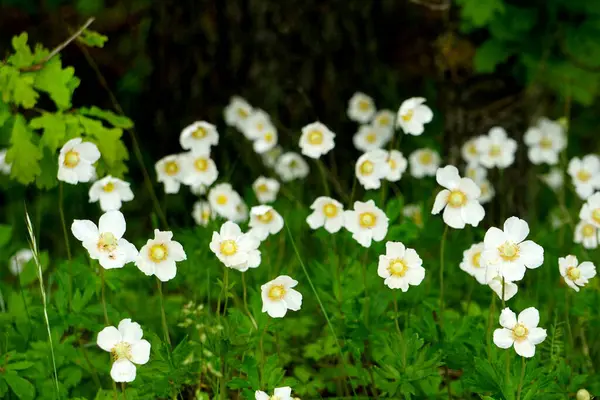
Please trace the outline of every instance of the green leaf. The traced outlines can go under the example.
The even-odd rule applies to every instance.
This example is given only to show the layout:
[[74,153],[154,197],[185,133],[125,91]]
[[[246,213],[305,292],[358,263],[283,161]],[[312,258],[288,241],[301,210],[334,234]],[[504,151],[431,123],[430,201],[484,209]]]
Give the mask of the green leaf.
[[34,399],[35,395],[35,387],[30,382],[25,379],[21,378],[16,372],[12,371],[7,371],[3,376],[5,380],[11,389],[19,399],[23,400]]
[[504,4],[502,0],[458,0],[458,4],[462,6],[460,11],[462,19],[469,21],[473,26],[479,28],[484,26],[490,22],[498,13],[504,13]]
[[43,156],[40,162],[40,168],[41,172],[36,178],[36,186],[40,189],[44,189],[46,190],[51,189],[57,186],[58,182],[57,176],[58,172],[58,165],[57,158],[54,152],[44,148],[43,152]]
[[99,176],[109,173],[114,176],[118,177],[122,177],[127,170],[127,166],[123,162],[128,159],[128,154],[127,149],[121,139],[122,133],[122,128],[107,128],[103,126],[101,122],[84,116],[80,116],[79,120],[87,135],[91,136],[92,141],[96,143],[102,155],[102,160],[105,164],[104,168],[99,164],[98,172]]
[[507,48],[502,41],[492,38],[483,43],[477,50],[474,60],[474,66],[476,71],[480,73],[493,73],[497,65],[507,60],[509,56],[513,54],[513,51]]
[[59,109],[67,109],[71,107],[71,98],[74,91],[79,85],[80,82],[78,78],[74,76],[74,70],[72,67],[62,68],[62,64],[59,56],[55,56],[45,64],[43,68],[36,74],[35,85],[37,89],[48,93],[51,98]]
[[4,125],[9,118],[10,118],[11,114],[9,105],[4,102],[0,100],[0,128]]
[[10,56],[7,61],[11,64],[17,68],[22,68],[31,66],[34,62],[35,58],[30,48],[27,43],[28,39],[28,34],[25,32],[20,35],[13,37],[12,42],[13,49],[15,50],[15,53]]
[[10,140],[11,146],[8,150],[6,156],[6,161],[12,164],[11,173],[11,177],[24,184],[28,184],[34,181],[35,177],[41,173],[39,161],[42,157],[42,153],[38,147],[32,143],[32,133],[28,128],[25,119],[21,114],[17,114],[14,118],[13,126]]
[[12,235],[12,226],[10,225],[0,225],[0,247],[4,247],[5,245],[9,243]]
[[34,118],[30,121],[30,127],[34,129],[43,129],[43,134],[40,141],[40,145],[46,147],[53,152],[59,148],[61,144],[65,142],[66,128],[66,123],[61,113],[44,113],[42,116]]
[[88,108],[83,107],[79,109],[79,112],[84,115],[89,116],[100,118],[109,123],[115,127],[119,128],[128,129],[133,127],[133,121],[127,117],[116,114],[113,111],[103,110],[95,106]]
[[537,20],[537,10],[533,8],[524,8],[506,4],[505,7],[505,12],[497,14],[490,22],[489,27],[491,33],[494,38],[501,39],[505,41],[519,41],[532,30]]
[[18,361],[20,362],[9,363],[6,368],[8,370],[24,370],[29,368],[34,365],[34,363],[30,361]]
[[76,39],[80,42],[84,44],[89,47],[97,47],[102,48],[108,39],[108,37],[97,32],[92,30],[87,29],[82,32],[82,34]]
[[27,108],[33,108],[39,95],[33,88],[34,76],[30,73],[20,73],[18,69],[9,65],[4,65],[0,67],[0,91],[2,94],[2,101],[5,103],[13,102],[17,105]]

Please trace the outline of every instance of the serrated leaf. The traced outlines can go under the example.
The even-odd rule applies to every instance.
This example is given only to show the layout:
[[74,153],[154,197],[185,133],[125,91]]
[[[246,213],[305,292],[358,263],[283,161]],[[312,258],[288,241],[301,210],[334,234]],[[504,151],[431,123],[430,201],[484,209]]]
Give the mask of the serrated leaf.
[[6,156],[6,161],[12,164],[11,171],[11,177],[24,184],[29,184],[41,173],[39,161],[42,157],[42,153],[38,147],[32,142],[33,136],[26,123],[25,119],[21,114],[17,114],[14,119],[10,141],[11,145],[8,150]]
[[9,105],[4,102],[0,100],[0,127],[2,127],[10,117],[11,115]]
[[22,73],[16,68],[9,65],[4,65],[0,67],[0,91],[2,94],[2,102],[7,103],[12,102],[25,108],[33,108],[39,95],[33,88],[34,77],[33,77],[32,73]]
[[15,52],[15,53],[10,56],[7,61],[11,64],[17,68],[22,68],[31,66],[34,62],[35,58],[28,44],[27,43],[28,39],[28,35],[25,31],[20,35],[12,38],[12,46]]
[[85,29],[82,33],[77,39],[80,42],[84,44],[89,47],[97,47],[102,48],[108,39],[108,37],[97,32],[89,29]]
[[59,109],[67,109],[71,107],[71,98],[74,91],[79,84],[79,79],[74,76],[74,70],[72,67],[62,68],[62,64],[59,56],[55,56],[45,64],[43,68],[37,73],[35,81],[35,87],[40,90],[46,92],[54,102]]
[[58,172],[58,165],[57,158],[54,153],[47,149],[43,149],[43,156],[40,161],[40,168],[41,172],[36,178],[36,186],[40,189],[48,190],[53,188],[57,186],[58,182],[57,176]]
[[134,124],[132,120],[124,116],[118,115],[111,111],[101,109],[95,106],[88,108],[83,107],[79,109],[79,112],[84,115],[89,116],[100,118],[114,126],[114,127],[126,129],[132,128]]
[[43,129],[43,134],[40,140],[40,145],[46,147],[53,152],[57,150],[61,144],[65,142],[66,128],[66,123],[61,113],[44,113],[42,116],[34,118],[30,121],[30,127],[36,129]]
[[16,372],[12,371],[7,371],[3,376],[6,382],[10,388],[15,394],[19,399],[24,400],[34,399],[35,395],[35,387],[30,382],[25,379],[20,377]]
[[117,177],[122,177],[127,170],[127,166],[123,162],[128,159],[128,154],[127,149],[123,143],[121,137],[123,132],[121,128],[107,128],[103,126],[101,122],[84,116],[80,116],[79,120],[86,134],[90,136],[92,141],[97,145],[102,155],[102,159],[104,166],[100,163],[97,170],[100,176],[108,173]]
[[492,73],[495,69],[497,65],[507,60],[509,56],[513,54],[513,51],[506,47],[502,41],[492,38],[483,43],[477,50],[474,60],[474,67],[477,72],[482,73]]

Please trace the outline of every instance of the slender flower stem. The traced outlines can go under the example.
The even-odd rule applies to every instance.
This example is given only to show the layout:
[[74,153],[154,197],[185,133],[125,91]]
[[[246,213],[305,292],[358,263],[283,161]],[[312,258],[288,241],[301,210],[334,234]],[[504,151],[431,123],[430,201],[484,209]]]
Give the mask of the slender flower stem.
[[394,305],[395,316],[394,317],[396,329],[400,338],[400,340],[402,343],[402,364],[406,369],[406,347],[407,343],[405,342],[404,337],[398,323],[398,310],[397,295],[397,291],[393,290],[394,297],[393,301]]
[[243,296],[244,308],[250,319],[255,329],[258,329],[258,326],[249,309],[247,301],[247,290],[245,278],[245,272],[242,272],[241,274],[242,276],[241,280],[242,278]]
[[157,278],[156,277],[157,282],[157,286],[159,294],[159,298],[161,311],[162,325],[164,335],[164,339],[168,345],[170,350],[171,344],[170,336],[169,334],[164,305],[164,302],[162,288],[162,282]]
[[505,295],[505,277],[502,277],[502,298],[501,296],[502,302],[502,307],[503,309],[506,308]]
[[63,184],[62,180],[59,184],[59,213],[61,221],[64,238],[65,245],[68,259],[69,271],[69,283],[68,292],[69,296],[68,301],[70,310],[72,306],[73,277],[71,261],[71,255],[69,237],[66,225],[64,210],[64,201]]
[[491,347],[492,337],[491,333],[492,325],[492,319],[495,309],[495,294],[492,290],[491,296],[491,300],[490,304],[487,324],[486,335],[488,347],[488,361],[491,361]]
[[101,266],[99,266],[100,271],[101,285],[101,299],[102,303],[105,322],[105,326],[110,326],[109,318],[108,318],[106,301],[105,296],[105,283],[104,268]]
[[123,395],[123,399],[125,400],[127,399],[126,390],[126,386],[125,382],[121,382],[121,387]]
[[365,294],[363,306],[363,312],[365,320],[365,325],[368,326],[369,317],[370,299],[368,287],[367,276],[367,270],[368,256],[369,250],[368,247],[365,251],[362,263],[361,264]]
[[526,366],[526,361],[525,357],[522,357],[522,362],[520,379],[517,392],[517,400],[519,400],[521,399],[521,395],[523,384]]
[[324,165],[321,159],[317,159],[316,162],[317,166],[318,166],[322,181],[324,192],[326,196],[330,196],[330,190],[329,185],[327,179],[327,173]]
[[224,275],[224,291],[225,297],[223,311],[223,316],[226,316],[226,312],[227,308],[229,295],[228,290],[228,268],[225,268]]
[[565,319],[569,336],[569,345],[572,349],[573,347],[573,337],[572,330],[570,322],[570,295],[569,288],[568,288],[566,289],[565,290]]
[[446,225],[442,236],[440,247],[440,306],[440,325],[443,326],[444,301],[444,258],[445,246],[447,235],[448,229],[448,225]]

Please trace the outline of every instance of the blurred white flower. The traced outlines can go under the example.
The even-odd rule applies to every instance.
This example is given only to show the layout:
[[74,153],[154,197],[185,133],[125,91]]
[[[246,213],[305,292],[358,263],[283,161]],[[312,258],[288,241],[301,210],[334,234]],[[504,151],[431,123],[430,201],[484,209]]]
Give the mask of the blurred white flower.
[[378,270],[378,275],[385,279],[383,283],[392,289],[401,289],[404,293],[409,289],[409,285],[418,286],[423,280],[425,276],[425,270],[422,266],[422,260],[414,249],[406,248],[401,242],[386,242],[386,255],[379,255]]
[[514,297],[518,291],[518,286],[513,282],[511,282],[505,279],[504,284],[504,296],[503,298],[502,289],[503,285],[501,276],[496,274],[490,281],[489,279],[488,285],[498,296],[502,300],[507,301]]
[[214,232],[209,246],[211,250],[226,267],[233,268],[243,272],[251,268],[257,268],[261,262],[261,253],[258,249],[260,244],[260,240],[250,233],[243,233],[238,225],[230,220],[221,225],[220,232]]
[[99,201],[100,207],[104,212],[114,210],[119,210],[124,202],[133,200],[134,196],[129,183],[109,175],[91,184],[89,192],[89,201],[90,203]]
[[282,181],[287,182],[297,179],[304,179],[309,173],[309,167],[306,161],[299,154],[292,152],[288,152],[283,154],[278,158],[275,166],[275,170],[280,177]]
[[567,285],[579,293],[579,287],[584,287],[589,281],[591,279],[596,276],[596,269],[593,263],[588,261],[579,264],[577,258],[572,255],[567,255],[569,256],[559,258],[559,271],[564,280]]
[[257,237],[261,241],[266,239],[269,235],[273,235],[279,232],[283,228],[284,222],[283,217],[272,207],[268,205],[253,206],[250,211],[250,219],[249,226],[251,229],[251,233]]
[[111,353],[113,363],[110,374],[112,379],[116,382],[133,382],[136,376],[136,365],[142,365],[148,362],[150,355],[151,345],[147,340],[143,339],[143,332],[139,324],[128,318],[120,321],[117,329],[113,326],[106,327],[98,333],[97,340],[97,345],[103,350]]
[[361,125],[353,137],[353,143],[355,148],[363,152],[367,152],[376,149],[382,148],[390,139],[389,131],[366,124],[368,125]]
[[244,127],[242,131],[247,138],[251,140],[256,140],[264,137],[264,134],[269,131],[270,132],[275,132],[275,128],[271,121],[270,117],[264,110],[258,109],[254,109],[252,113],[248,118],[246,122],[243,126]]
[[576,394],[576,400],[591,400],[592,398],[591,394],[585,389],[581,388],[583,389],[579,389]]
[[477,166],[480,162],[480,156],[477,144],[477,142],[481,136],[470,138],[470,139],[465,142],[461,148],[461,154],[466,163],[470,165]]
[[6,162],[6,157],[7,149],[4,149],[0,150],[0,173],[7,175],[10,174],[11,170],[11,164]]
[[326,154],[335,147],[334,138],[335,140],[335,134],[320,122],[314,122],[303,127],[299,143],[302,154],[313,159],[317,159]]
[[210,189],[208,196],[208,200],[213,211],[220,216],[227,219],[231,219],[236,213],[236,207],[241,199],[239,195],[229,183],[219,183]]
[[278,181],[274,179],[260,176],[255,181],[252,186],[255,194],[258,200],[261,204],[273,202],[276,200],[280,187],[280,185]]
[[190,125],[189,125],[182,130],[179,141],[181,146],[184,150],[190,150],[199,153],[210,154],[211,146],[216,146],[219,141],[219,135],[215,126],[205,121],[197,121]]
[[386,134],[386,138],[387,136],[389,141],[394,132],[394,122],[395,114],[391,110],[383,109],[377,112],[373,118],[371,125],[375,128],[382,129]]
[[571,177],[577,193],[581,199],[586,199],[594,193],[595,189],[600,188],[600,158],[594,154],[590,154],[581,158],[575,157],[571,159],[568,165],[567,172]]
[[97,162],[101,156],[97,146],[93,143],[89,142],[83,142],[81,138],[74,138],[64,144],[60,151],[58,162],[58,171],[57,176],[58,180],[72,184],[76,184],[80,182],[90,182],[95,172],[95,168],[93,164]]
[[431,109],[423,103],[427,100],[421,97],[415,97],[406,100],[401,104],[396,117],[396,126],[401,127],[405,134],[409,134],[417,136],[422,134],[424,131],[424,125],[430,122],[433,118],[433,113]]
[[270,150],[262,154],[261,154],[263,162],[266,166],[273,168],[276,164],[278,159],[283,153],[283,149],[279,146],[275,146]]
[[300,310],[302,303],[302,294],[293,289],[299,282],[286,275],[282,275],[261,286],[261,295],[263,303],[262,312],[267,312],[268,315],[273,318],[281,318],[285,316],[288,309],[294,311]]
[[561,169],[557,168],[552,168],[548,173],[541,176],[542,181],[548,185],[552,190],[557,191],[564,185],[564,175]]
[[579,221],[575,228],[574,237],[574,242],[578,244],[582,244],[584,248],[589,249],[594,249],[598,247],[600,233],[597,227],[589,222],[585,221]]
[[349,118],[354,121],[360,123],[368,123],[373,117],[376,111],[375,105],[373,99],[365,94],[360,92],[356,92],[349,101],[347,113]]
[[513,164],[515,159],[515,154],[517,147],[517,142],[513,139],[508,137],[506,131],[501,127],[493,127],[487,135],[480,136],[477,140],[477,148],[480,155],[480,163],[485,167],[489,169],[495,167],[503,169]]
[[587,199],[580,210],[579,215],[579,219],[583,220],[592,224],[598,228],[600,228],[600,192],[597,192],[587,198]]
[[245,222],[249,216],[249,212],[247,204],[243,200],[236,191],[234,195],[233,199],[235,203],[234,212],[230,219],[232,222],[239,223]]
[[254,138],[253,147],[254,151],[258,154],[263,154],[273,149],[278,143],[278,133],[274,126],[271,125],[261,132],[259,137]]
[[282,387],[280,388],[274,388],[274,395],[270,396],[266,393],[262,391],[255,391],[255,400],[292,400],[291,393],[291,387]]
[[197,196],[200,196],[206,194],[207,190],[208,189],[206,185],[202,184],[194,184],[196,185],[191,185],[190,188],[191,193]]
[[474,277],[479,283],[483,285],[487,284],[486,275],[486,270],[485,266],[481,262],[481,257],[484,247],[484,243],[475,243],[468,249],[463,252],[463,257],[462,261],[459,266],[462,270],[466,272],[470,275]]
[[566,148],[567,144],[566,136],[563,127],[560,123],[552,121],[542,116],[535,126],[529,128],[524,135],[524,141],[528,146],[528,157],[532,163],[538,165],[544,163],[551,165],[557,164],[559,153]]
[[403,207],[402,212],[403,216],[412,220],[417,226],[422,227],[423,225],[423,218],[422,209],[419,204],[408,204]]
[[31,250],[27,248],[25,248],[16,252],[9,260],[9,268],[10,272],[14,275],[20,275],[24,268],[26,263],[30,261],[33,258],[33,254]]
[[375,149],[361,155],[358,159],[355,166],[355,174],[360,184],[366,189],[377,189],[381,187],[381,180],[385,179],[390,170],[390,166],[387,161],[388,157],[388,152],[381,149]]
[[177,154],[173,154],[164,157],[155,164],[155,168],[158,182],[163,182],[165,193],[171,194],[178,193],[180,188],[184,173],[181,163],[181,156]]
[[230,98],[230,102],[225,109],[224,115],[225,119],[227,125],[237,127],[238,130],[243,131],[246,122],[252,112],[252,108],[248,102],[244,99],[238,96],[234,96]]
[[481,193],[479,198],[479,202],[482,204],[488,203],[495,195],[495,190],[490,181],[486,179],[478,183],[479,189],[480,187]]
[[189,152],[181,155],[179,160],[182,169],[182,173],[180,178],[181,182],[189,186],[196,186],[201,185],[210,186],[218,179],[218,170],[214,161],[209,157],[208,153],[198,152]]
[[546,330],[538,327],[540,317],[537,309],[533,307],[529,307],[521,312],[518,317],[514,313],[509,307],[502,310],[499,321],[502,328],[496,329],[493,335],[493,341],[499,348],[506,349],[514,346],[515,352],[522,357],[530,358],[534,356],[535,352],[535,346],[543,342],[547,335]]
[[344,214],[343,205],[338,201],[329,197],[321,196],[314,201],[310,207],[313,211],[307,218],[306,220],[310,228],[314,230],[323,227],[330,233],[336,233],[344,226]]
[[181,261],[186,260],[186,254],[181,244],[172,240],[173,234],[171,231],[161,231],[155,228],[154,233],[154,239],[149,239],[145,245],[140,250],[140,252],[135,262],[136,266],[147,276],[155,275],[162,282],[168,281],[175,278],[177,270],[176,263]]
[[408,163],[406,159],[400,151],[396,150],[390,150],[387,154],[388,172],[384,179],[393,182],[399,181],[406,170]]
[[344,211],[344,225],[346,229],[352,233],[352,237],[360,244],[364,247],[370,247],[372,241],[382,241],[386,236],[388,228],[389,220],[385,213],[375,205],[373,199],[366,202],[355,201],[354,205],[354,209]]
[[205,201],[196,201],[193,207],[192,216],[196,223],[201,226],[207,226],[209,222],[215,218],[215,214],[212,210],[209,203]]
[[465,176],[473,181],[478,184],[487,178],[487,170],[478,164],[467,164],[467,165],[465,169]]
[[410,172],[413,177],[418,178],[422,178],[426,176],[435,176],[437,170],[441,162],[439,154],[433,150],[426,148],[416,150],[409,155]]

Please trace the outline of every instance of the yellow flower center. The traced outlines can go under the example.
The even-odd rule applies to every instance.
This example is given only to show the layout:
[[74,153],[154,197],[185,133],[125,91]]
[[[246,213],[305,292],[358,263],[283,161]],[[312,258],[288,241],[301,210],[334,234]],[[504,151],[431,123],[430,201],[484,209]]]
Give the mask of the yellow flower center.
[[427,152],[422,152],[419,156],[419,160],[421,164],[426,165],[430,164],[432,162],[433,158],[431,152],[425,151]]
[[365,112],[370,110],[371,106],[369,102],[366,100],[360,100],[358,103],[358,107],[361,111]]
[[551,149],[553,144],[551,140],[549,139],[550,138],[544,137],[541,139],[539,144],[542,149]]
[[296,169],[294,168],[298,167],[298,163],[297,161],[293,159],[294,160],[292,160],[288,163],[288,167],[291,169]]
[[390,123],[390,118],[386,116],[383,116],[379,118],[379,124],[382,126],[388,126]]
[[579,170],[576,176],[582,182],[586,182],[591,178],[591,174],[587,171],[582,169],[580,170]]
[[498,145],[493,145],[490,147],[489,154],[490,156],[495,157],[499,156],[501,154],[502,150],[500,146]]
[[162,244],[156,244],[150,247],[149,252],[149,257],[154,263],[160,262],[166,259],[168,255],[168,250],[166,246],[167,245],[160,243]]
[[467,152],[468,153],[472,155],[477,155],[477,148],[475,144],[473,143],[472,143],[468,145]]
[[423,219],[421,210],[417,210],[413,216],[413,220],[416,225],[421,226],[422,226],[423,222]]
[[286,288],[282,285],[272,285],[268,292],[268,296],[270,299],[275,301],[283,299],[286,293]]
[[521,341],[527,338],[529,332],[527,328],[522,324],[517,324],[513,329],[512,335],[514,340],[517,341]]
[[101,234],[100,233],[100,237],[98,241],[97,246],[98,250],[110,252],[116,249],[117,245],[117,240],[115,236],[111,233],[110,232],[106,232]]
[[249,113],[243,108],[238,108],[237,113],[240,119],[246,119],[249,115]]
[[328,218],[332,218],[336,216],[338,212],[338,208],[332,203],[328,203],[323,206],[323,211],[324,215]]
[[177,174],[179,170],[179,165],[174,161],[169,161],[165,163],[165,167],[164,168],[167,175],[172,176]]
[[457,208],[461,207],[465,205],[467,201],[467,197],[466,196],[462,191],[458,190],[452,190],[448,197],[448,203],[451,207],[456,208]]
[[201,218],[206,221],[210,220],[211,212],[209,209],[206,209],[201,212]]
[[103,191],[108,193],[112,192],[115,188],[115,186],[113,182],[108,182],[107,184],[103,186]]
[[323,134],[320,130],[314,130],[309,133],[308,138],[308,142],[312,145],[320,145],[323,141]]
[[404,120],[402,121],[408,122],[412,119],[414,114],[414,110],[408,110],[406,113],[401,116],[401,118]]
[[387,269],[392,276],[399,277],[403,277],[406,273],[408,269],[408,268],[403,259],[394,259],[390,261]]
[[361,174],[367,176],[373,173],[374,168],[374,164],[370,161],[368,160],[364,160],[366,161],[363,161],[359,168]]
[[256,124],[256,127],[258,131],[262,131],[265,127],[264,123],[260,122]]
[[272,142],[274,139],[274,134],[272,132],[268,132],[264,134],[264,141],[268,143]]
[[231,256],[237,253],[237,245],[235,241],[233,240],[226,240],[220,243],[220,253],[226,256]]
[[390,157],[388,160],[388,164],[391,170],[393,170],[397,169],[397,164],[395,160]]
[[599,208],[592,210],[592,219],[596,222],[600,224],[600,208]]
[[595,235],[596,229],[593,225],[589,224],[585,224],[582,229],[582,233],[584,237],[591,237]]
[[116,361],[120,359],[131,359],[132,356],[131,351],[131,344],[124,342],[120,342],[115,345],[111,351],[112,361]]
[[501,257],[504,261],[512,261],[518,258],[519,256],[519,249],[518,245],[515,244],[507,241],[497,248]]
[[576,267],[571,267],[573,266],[569,267],[568,266],[566,273],[567,277],[571,280],[574,281],[580,278],[581,274],[580,270]]
[[366,228],[371,228],[375,226],[377,219],[377,217],[371,212],[364,212],[359,215],[359,223],[361,227]]
[[472,263],[475,268],[480,268],[481,266],[480,264],[481,252],[476,252],[472,257]]
[[203,138],[207,136],[207,130],[202,127],[198,127],[197,129],[193,131],[192,136],[197,139],[199,139]]
[[74,168],[78,165],[80,160],[80,156],[79,153],[73,150],[69,150],[66,154],[64,160],[63,165],[68,168]]
[[227,195],[221,194],[217,196],[216,199],[217,204],[221,205],[225,205],[228,201]]
[[260,193],[264,193],[268,192],[268,186],[264,183],[257,186],[257,191]]
[[204,172],[208,169],[208,161],[204,158],[197,158],[194,162],[194,166],[197,171]]
[[377,137],[376,138],[376,134],[373,132],[371,132],[367,134],[365,140],[369,143],[371,144],[375,142]]
[[257,216],[258,220],[263,223],[270,223],[273,219],[273,214],[270,210],[265,213]]

